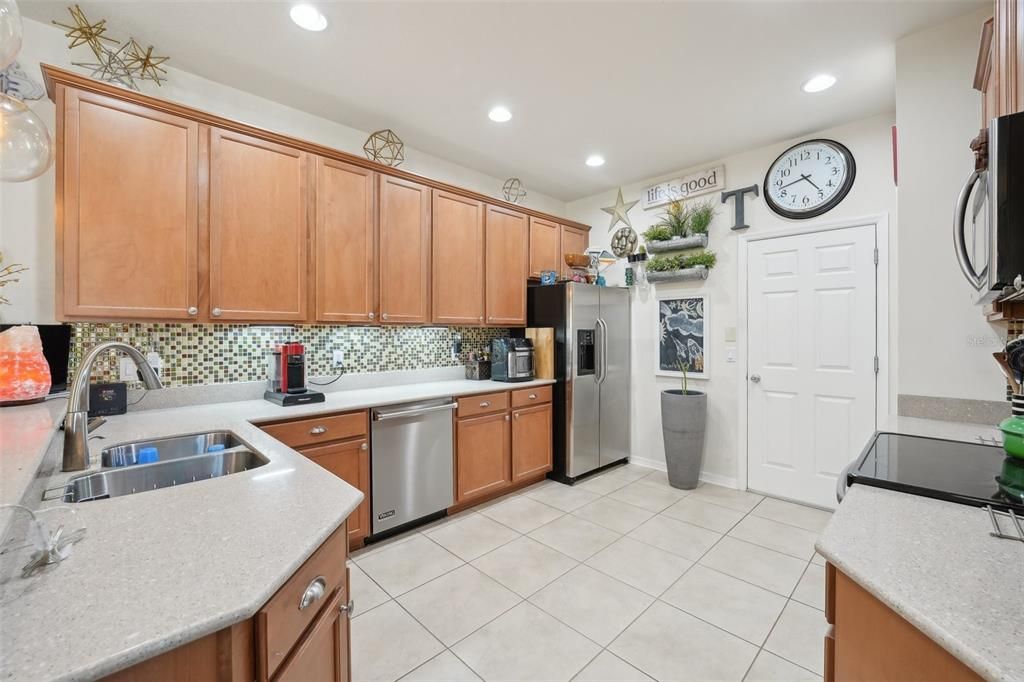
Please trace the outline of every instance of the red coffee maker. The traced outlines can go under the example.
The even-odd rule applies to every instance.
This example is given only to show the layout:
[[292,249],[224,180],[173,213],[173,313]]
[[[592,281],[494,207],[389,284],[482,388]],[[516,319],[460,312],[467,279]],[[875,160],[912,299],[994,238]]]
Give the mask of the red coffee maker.
[[295,342],[287,342],[275,346],[269,354],[268,363],[268,387],[263,398],[280,405],[290,405],[323,402],[324,397],[322,393],[308,389],[306,385],[306,367],[305,350],[303,344]]

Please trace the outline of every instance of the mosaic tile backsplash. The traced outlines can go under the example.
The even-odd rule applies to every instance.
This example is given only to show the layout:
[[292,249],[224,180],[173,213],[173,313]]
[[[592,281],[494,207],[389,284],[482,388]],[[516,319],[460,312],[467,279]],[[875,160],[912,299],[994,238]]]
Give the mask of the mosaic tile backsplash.
[[[467,327],[363,327],[320,325],[302,325],[290,327],[256,326],[239,324],[73,323],[70,369],[74,373],[85,352],[97,343],[114,340],[131,344],[145,353],[155,350],[162,359],[161,378],[166,386],[177,386],[266,380],[267,352],[274,344],[289,341],[304,343],[307,355],[308,376],[332,376],[338,373],[332,362],[333,350],[344,351],[344,372],[348,374],[458,366],[464,364],[470,351],[489,351],[490,339],[508,335],[508,329]],[[96,360],[92,376],[94,381],[118,382],[118,354],[110,353]],[[462,337],[462,354],[453,358],[452,349],[456,333]]]

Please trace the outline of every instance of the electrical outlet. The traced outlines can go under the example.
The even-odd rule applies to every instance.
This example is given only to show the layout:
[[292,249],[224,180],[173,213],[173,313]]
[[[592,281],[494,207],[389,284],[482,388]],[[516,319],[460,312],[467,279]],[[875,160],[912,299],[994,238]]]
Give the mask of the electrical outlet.
[[729,363],[735,363],[737,360],[737,355],[736,348],[732,346],[727,348],[727,354],[726,361]]
[[333,349],[332,359],[333,365],[335,367],[340,367],[344,365],[344,351],[340,349]]
[[158,376],[161,374],[162,366],[162,360],[160,355],[155,351],[150,351],[146,356],[147,362]]
[[136,366],[133,360],[127,357],[123,357],[119,359],[119,380],[129,382],[138,381],[137,370]]

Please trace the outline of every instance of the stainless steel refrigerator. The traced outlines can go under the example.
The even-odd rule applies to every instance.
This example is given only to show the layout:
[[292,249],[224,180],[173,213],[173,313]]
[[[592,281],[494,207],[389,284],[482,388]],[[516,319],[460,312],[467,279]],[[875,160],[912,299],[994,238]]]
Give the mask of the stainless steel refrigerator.
[[570,483],[594,471],[628,459],[630,430],[630,298],[628,289],[567,282],[549,286],[534,286],[528,290],[528,326],[533,327],[551,327],[555,329],[555,362],[557,382],[554,391],[554,479]]

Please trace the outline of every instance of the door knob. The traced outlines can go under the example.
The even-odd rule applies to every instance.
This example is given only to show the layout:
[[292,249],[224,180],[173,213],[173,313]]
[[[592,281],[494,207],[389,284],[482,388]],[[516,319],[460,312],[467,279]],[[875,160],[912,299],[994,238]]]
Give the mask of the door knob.
[[756,383],[760,383],[761,379],[760,375],[756,374],[753,374],[749,377],[751,382]]

